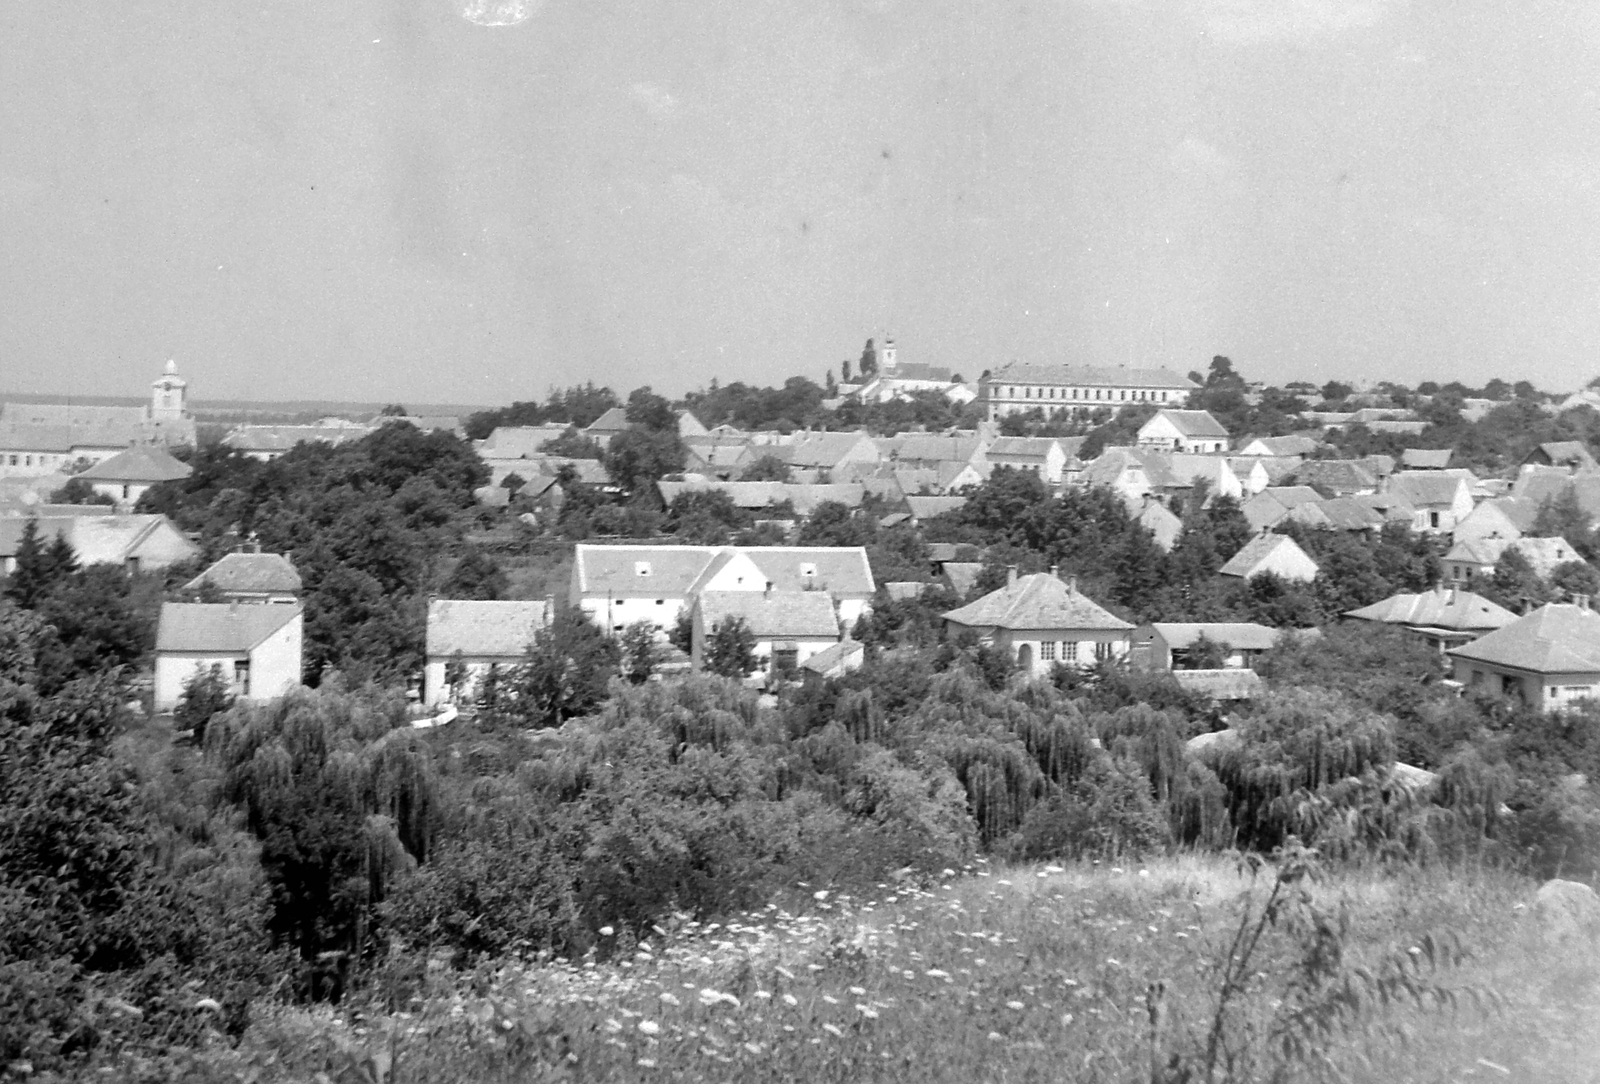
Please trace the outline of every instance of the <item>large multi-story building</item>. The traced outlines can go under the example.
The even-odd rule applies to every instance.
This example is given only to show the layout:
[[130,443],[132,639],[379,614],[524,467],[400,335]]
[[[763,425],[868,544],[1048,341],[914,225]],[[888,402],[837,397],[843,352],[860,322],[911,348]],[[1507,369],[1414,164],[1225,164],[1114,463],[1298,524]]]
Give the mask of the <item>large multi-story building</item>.
[[185,446],[195,444],[195,422],[187,409],[187,382],[177,374],[175,363],[169,360],[162,376],[153,382],[150,403],[145,406],[125,406],[7,402],[0,405],[0,477],[38,477],[100,462],[137,445]]
[[1131,404],[1148,403],[1164,406],[1181,406],[1198,386],[1188,378],[1163,368],[1147,369],[1063,365],[1055,366],[1012,363],[995,370],[980,381],[980,397],[989,420],[1038,409],[1047,417],[1069,414],[1087,414],[1100,407],[1115,409]]

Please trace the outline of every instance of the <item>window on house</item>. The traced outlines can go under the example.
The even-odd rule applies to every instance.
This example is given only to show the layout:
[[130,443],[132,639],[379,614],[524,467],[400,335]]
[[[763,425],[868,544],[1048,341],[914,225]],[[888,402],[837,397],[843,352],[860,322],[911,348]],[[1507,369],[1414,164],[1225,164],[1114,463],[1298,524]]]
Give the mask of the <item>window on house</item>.
[[1096,661],[1106,661],[1112,657],[1112,644],[1108,642],[1096,642],[1094,650]]
[[1440,525],[1440,513],[1436,511],[1429,513],[1429,524],[1431,528],[1437,529]]
[[248,659],[234,661],[234,683],[239,691],[240,695],[248,697],[250,693],[250,663]]
[[1040,645],[1040,659],[1048,662],[1056,660],[1057,650],[1057,643],[1053,641],[1043,641]]
[[1079,645],[1077,641],[1067,641],[1061,643],[1061,656],[1063,661],[1071,663],[1077,661]]

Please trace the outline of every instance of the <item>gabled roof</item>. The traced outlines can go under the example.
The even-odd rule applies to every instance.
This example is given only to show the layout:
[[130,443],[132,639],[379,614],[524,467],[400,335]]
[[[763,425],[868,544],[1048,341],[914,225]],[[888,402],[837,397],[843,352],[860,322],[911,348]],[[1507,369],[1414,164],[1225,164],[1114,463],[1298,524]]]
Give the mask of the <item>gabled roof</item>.
[[991,460],[1004,459],[1036,459],[1041,461],[1048,457],[1053,447],[1060,447],[1060,441],[1053,438],[1037,437],[1011,437],[1003,436],[995,439],[986,453]]
[[684,596],[709,575],[715,565],[740,554],[753,562],[775,591],[813,593],[824,589],[836,595],[869,596],[876,590],[864,547],[805,547],[615,546],[580,544],[575,547],[574,578],[580,593],[589,595],[609,593],[618,598],[655,595]]
[[942,564],[942,572],[954,591],[959,595],[964,595],[973,589],[984,567],[981,561],[947,561]]
[[1386,492],[1405,500],[1417,508],[1449,505],[1455,502],[1463,486],[1467,486],[1470,494],[1470,483],[1464,478],[1447,471],[1426,470],[1422,471],[1401,471],[1390,476]]
[[241,425],[229,432],[222,442],[240,451],[261,453],[286,452],[302,442],[340,444],[365,438],[371,431],[367,427],[353,423],[342,425]]
[[1407,448],[1402,451],[1401,460],[1402,467],[1408,469],[1422,469],[1441,470],[1447,468],[1453,453],[1453,449],[1437,449]]
[[235,552],[225,555],[185,585],[185,590],[199,590],[206,582],[226,593],[298,593],[302,587],[302,579],[289,558],[279,554]]
[[1147,484],[1154,484],[1154,480],[1150,479],[1145,463],[1129,449],[1108,447],[1097,457],[1086,465],[1081,481],[1086,485],[1113,486],[1131,472],[1137,472],[1137,477]]
[[192,475],[192,468],[174,457],[162,448],[148,445],[139,445],[113,455],[77,475],[88,482],[147,482],[154,483],[184,479]]
[[1012,362],[994,371],[986,384],[1019,383],[1162,389],[1188,392],[1196,389],[1198,384],[1166,368],[1140,369],[1069,365],[1035,365]]
[[161,606],[155,647],[158,652],[204,653],[247,653],[284,627],[299,618],[303,611],[300,605],[262,605],[219,603],[166,603]]
[[616,406],[606,410],[601,416],[584,429],[584,433],[595,434],[617,433],[627,430],[629,426],[624,407]]
[[1470,591],[1437,588],[1423,593],[1400,593],[1368,606],[1347,611],[1344,616],[1364,620],[1422,628],[1433,628],[1457,631],[1477,631],[1497,629],[1517,620],[1514,614],[1490,600]]
[[792,466],[809,467],[833,467],[860,450],[863,443],[872,450],[871,460],[879,455],[877,447],[863,432],[813,432],[795,434],[791,444],[773,447],[773,453]]
[[458,652],[467,657],[497,656],[510,658],[522,655],[533,641],[536,630],[546,625],[550,617],[546,601],[531,601],[432,600],[428,607],[426,633],[426,654],[430,657],[449,656]]
[[1364,530],[1382,527],[1386,521],[1385,516],[1357,498],[1332,498],[1315,503],[1315,507],[1325,519],[1327,526],[1336,530]]
[[1238,650],[1268,650],[1277,644],[1279,633],[1275,629],[1252,622],[1187,622],[1183,623],[1155,622],[1149,626],[1159,633],[1170,649],[1181,650],[1191,648],[1202,636],[1214,643],[1222,643]]
[[876,589],[865,547],[736,547],[737,551],[749,558],[773,585],[775,592],[813,592],[824,589],[835,596],[870,596]]
[[[198,548],[180,533],[164,514],[107,515],[102,512],[84,512],[66,515],[37,517],[39,539],[47,544],[60,535],[70,543],[80,563],[84,565],[103,563],[122,564],[132,557],[141,555],[141,547],[152,540],[169,542],[174,551],[183,551],[184,559],[198,553]],[[14,556],[29,517],[0,517],[0,557]]]
[[847,668],[858,665],[864,653],[864,644],[847,638],[814,654],[801,664],[801,668],[815,673],[825,675],[836,668]]
[[568,428],[565,424],[532,426],[503,426],[495,428],[478,446],[477,451],[481,458],[529,458],[543,454],[541,450],[544,444],[565,435]]
[[74,445],[74,430],[71,426],[0,422],[0,451],[64,454],[70,451]]
[[1571,466],[1581,468],[1593,468],[1596,464],[1595,458],[1582,441],[1560,441],[1541,443],[1537,449],[1546,457],[1551,464]]
[[1303,504],[1315,503],[1325,499],[1315,489],[1304,485],[1294,486],[1270,486],[1263,489],[1258,496],[1264,495],[1270,497],[1286,508],[1293,508]]
[[758,640],[776,640],[799,637],[812,638],[839,638],[840,631],[832,597],[826,592],[775,591],[769,592],[750,591],[704,592],[698,597],[697,612],[702,629],[709,631],[720,621],[730,617],[741,617]]
[[1189,438],[1218,438],[1226,440],[1229,436],[1227,430],[1208,411],[1202,410],[1174,409],[1161,409],[1145,424],[1146,428],[1159,419],[1167,420],[1182,436]]
[[1286,535],[1274,534],[1260,534],[1253,538],[1219,569],[1219,574],[1247,578],[1254,574],[1265,561],[1280,550],[1286,550],[1298,553],[1307,560],[1311,560],[1295,542]]
[[1509,668],[1543,674],[1600,673],[1600,614],[1579,605],[1551,603],[1471,642],[1451,650],[1450,655]]
[[900,461],[938,462],[945,461],[967,462],[976,457],[983,443],[975,436],[958,434],[909,433],[890,438],[880,438],[876,442],[884,457]]
[[1158,500],[1147,500],[1134,513],[1134,519],[1151,533],[1158,546],[1169,553],[1175,545],[1182,532],[1182,520]]
[[1319,441],[1310,437],[1298,435],[1267,437],[1248,439],[1242,443],[1241,448],[1260,443],[1270,456],[1301,456],[1308,455],[1320,445]]
[[1014,583],[995,591],[968,605],[943,614],[946,620],[974,628],[1003,628],[1013,630],[1037,630],[1060,629],[1120,631],[1133,629],[1133,625],[1118,618],[1056,576],[1045,572],[1019,577]]
[[1340,490],[1353,491],[1362,489],[1373,490],[1377,484],[1377,477],[1361,463],[1354,460],[1306,460],[1299,464],[1289,477],[1295,484],[1315,487],[1333,493]]

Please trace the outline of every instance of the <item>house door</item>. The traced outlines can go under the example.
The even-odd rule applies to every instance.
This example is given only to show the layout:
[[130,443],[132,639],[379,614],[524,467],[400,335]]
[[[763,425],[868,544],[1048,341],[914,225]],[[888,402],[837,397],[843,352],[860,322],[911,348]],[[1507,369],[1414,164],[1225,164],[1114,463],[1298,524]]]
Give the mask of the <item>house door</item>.
[[1024,643],[1018,649],[1017,659],[1019,667],[1026,673],[1031,673],[1034,668],[1034,649],[1032,644]]

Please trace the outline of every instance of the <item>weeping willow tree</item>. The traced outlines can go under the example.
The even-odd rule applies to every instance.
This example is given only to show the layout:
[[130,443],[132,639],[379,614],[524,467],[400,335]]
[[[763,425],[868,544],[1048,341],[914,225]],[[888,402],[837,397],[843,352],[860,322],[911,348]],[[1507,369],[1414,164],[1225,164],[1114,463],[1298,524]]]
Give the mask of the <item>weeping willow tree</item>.
[[206,736],[206,752],[221,772],[220,798],[240,808],[249,831],[261,842],[260,861],[272,890],[272,906],[268,929],[279,944],[293,947],[305,965],[301,992],[315,998],[338,998],[356,965],[375,946],[376,909],[397,877],[427,858],[436,825],[436,785],[427,747],[404,723],[404,705],[398,696],[376,691],[347,692],[329,688],[299,691],[272,702],[239,706],[213,722]]
[[1391,721],[1325,689],[1283,690],[1259,703],[1256,713],[1241,726],[1240,742],[1214,744],[1206,762],[1228,792],[1228,812],[1239,846],[1262,850],[1274,849],[1292,835],[1313,845],[1325,836],[1330,840],[1372,839],[1371,824],[1350,823],[1365,805],[1370,813],[1383,809],[1382,789],[1388,786],[1394,759],[1394,742]]

